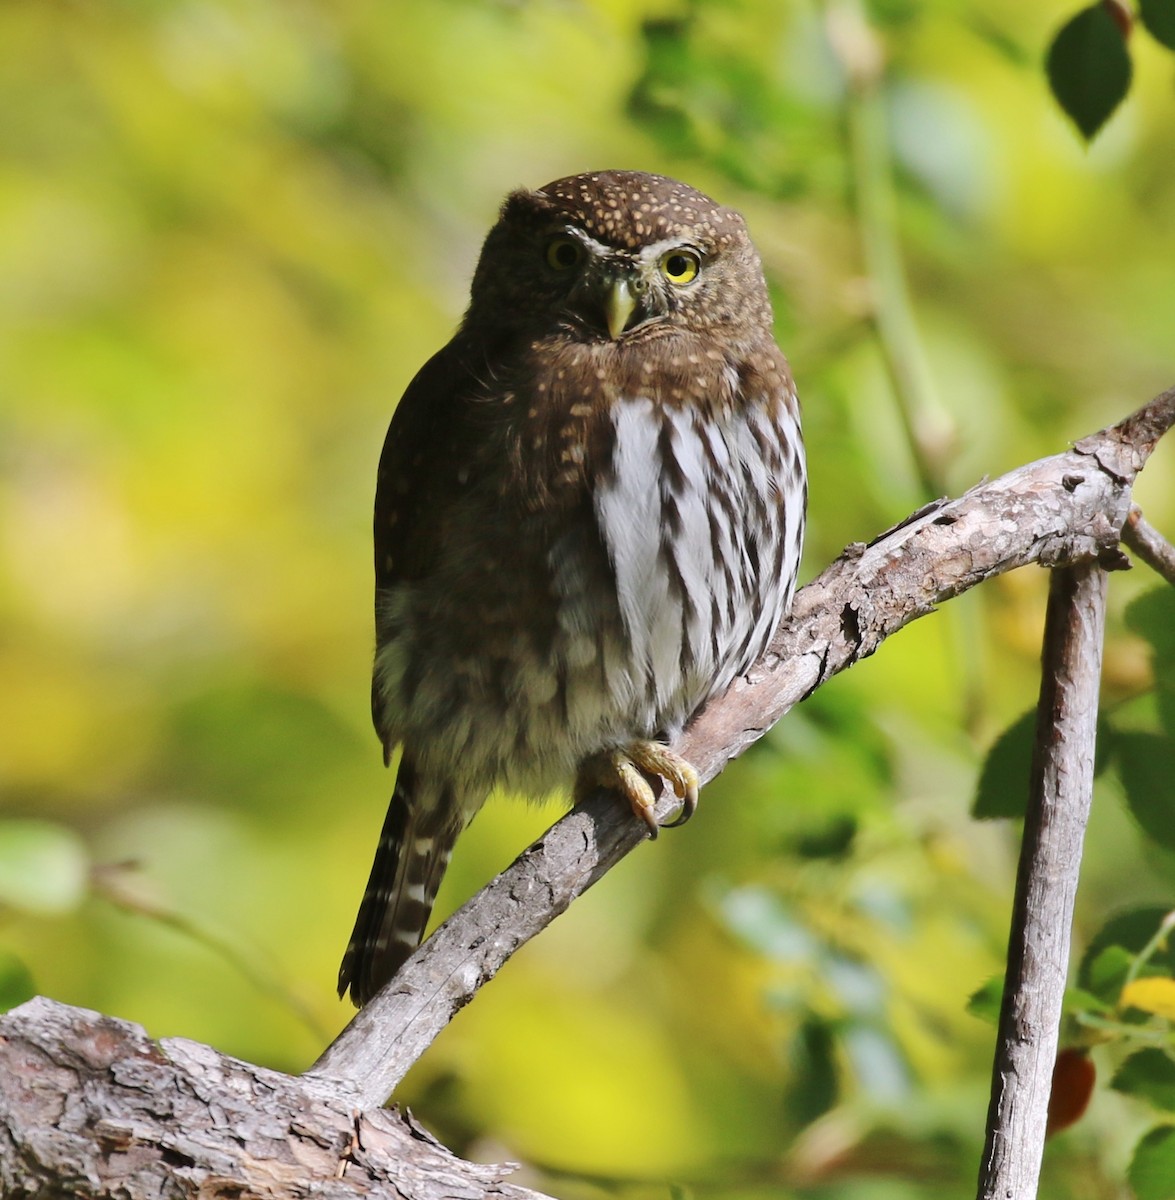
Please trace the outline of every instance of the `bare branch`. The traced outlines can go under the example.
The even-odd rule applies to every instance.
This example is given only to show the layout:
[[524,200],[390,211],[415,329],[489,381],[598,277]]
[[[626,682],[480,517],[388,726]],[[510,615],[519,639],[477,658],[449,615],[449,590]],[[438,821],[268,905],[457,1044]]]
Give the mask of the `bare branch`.
[[1036,1196],[1069,959],[1072,916],[1093,789],[1094,757],[1108,574],[1096,564],[1085,564],[1053,571],[1050,584],[1030,796],[1022,842],[984,1152],[978,1194],[980,1200],[1032,1199]]
[[1146,563],[1170,583],[1175,585],[1175,548],[1145,520],[1139,507],[1133,504],[1122,532],[1122,541]]
[[[956,501],[930,506],[868,545],[854,545],[801,592],[766,657],[696,718],[676,746],[697,768],[704,783],[761,736],[788,710],[835,674],[872,653],[886,637],[982,580],[1035,561],[1047,566],[1101,560],[1121,566],[1118,539],[1130,507],[1130,486],[1162,433],[1175,423],[1174,387],[1116,425],[1085,439],[1070,451],[1028,465],[974,488]],[[312,1067],[312,1076],[338,1078],[356,1086],[364,1104],[380,1104],[450,1019],[511,956],[620,859],[646,839],[645,827],[606,795],[597,795],[568,814],[435,932]],[[677,802],[663,798],[657,815],[671,817]]]
[[[646,836],[645,827],[607,795],[597,795],[562,819],[432,937],[301,1080],[247,1065],[182,1039],[149,1040],[137,1026],[39,1000],[0,1017],[0,1194],[154,1197],[179,1194],[341,1197],[364,1194],[421,1200],[450,1196],[537,1200],[502,1180],[505,1168],[470,1165],[452,1157],[406,1116],[374,1110],[441,1028],[512,953]],[[1087,439],[1066,453],[1023,467],[958,499],[921,511],[868,546],[853,546],[798,596],[795,611],[755,670],[705,709],[679,745],[708,781],[797,702],[833,675],[874,651],[884,638],[984,579],[1034,561],[1049,566],[1120,562],[1117,539],[1130,507],[1130,486],[1160,434],[1175,422],[1174,388],[1119,425]],[[1089,580],[1102,572],[1083,565],[1064,575]],[[677,804],[663,799],[658,815],[670,817]],[[1069,783],[1059,772],[1058,793]]]

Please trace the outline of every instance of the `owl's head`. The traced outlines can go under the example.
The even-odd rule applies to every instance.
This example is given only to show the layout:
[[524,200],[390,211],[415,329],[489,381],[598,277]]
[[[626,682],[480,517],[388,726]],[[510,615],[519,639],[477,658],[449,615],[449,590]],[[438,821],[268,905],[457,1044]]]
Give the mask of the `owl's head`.
[[771,325],[772,315],[761,265],[740,215],[689,186],[662,176],[630,171],[603,171],[560,179],[535,191],[517,190],[504,203],[499,220],[486,239],[473,281],[468,323],[532,335],[559,328],[582,340],[634,340],[670,334],[676,329],[708,330],[727,339],[743,334],[757,337]]

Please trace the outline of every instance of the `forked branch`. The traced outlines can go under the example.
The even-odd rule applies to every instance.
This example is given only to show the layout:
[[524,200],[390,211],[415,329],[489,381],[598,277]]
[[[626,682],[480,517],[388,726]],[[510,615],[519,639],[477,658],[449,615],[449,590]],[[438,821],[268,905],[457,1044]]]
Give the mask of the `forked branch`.
[[1165,539],[1144,519],[1141,509],[1134,505],[1131,509],[1122,533],[1122,540],[1141,559],[1170,583],[1175,586],[1175,546]]
[[[675,747],[697,767],[703,783],[713,778],[797,703],[834,675],[874,652],[885,638],[983,580],[1033,562],[1050,566],[1120,559],[1119,538],[1131,506],[1130,487],[1160,437],[1175,421],[1174,387],[1121,422],[1079,442],[1072,450],[1035,462],[977,486],[957,500],[933,504],[868,544],[854,544],[797,595],[793,610],[764,659],[698,715]],[[507,959],[647,836],[644,826],[606,794],[592,797],[557,823],[430,937],[386,988],[356,1016],[309,1074],[347,1080],[368,1104],[380,1104],[445,1025]],[[658,815],[671,816],[677,801],[665,797]]]
[[[0,1018],[0,1194],[161,1197],[178,1194],[349,1197],[359,1194],[426,1200],[447,1196],[536,1197],[503,1181],[503,1170],[453,1159],[405,1116],[377,1108],[440,1030],[513,953],[646,837],[645,827],[607,795],[597,795],[567,815],[433,935],[302,1079],[280,1076],[178,1038],[154,1042],[132,1025],[38,999]],[[1175,421],[1175,387],[1128,418],[1063,452],[976,487],[958,500],[932,505],[869,544],[854,545],[798,595],[794,610],[761,663],[698,716],[677,745],[708,781],[817,686],[875,650],[886,637],[985,579],[1031,562],[1053,567],[1119,561],[1118,540],[1130,509],[1130,486],[1159,438]],[[663,799],[659,816],[670,817],[675,804]]]

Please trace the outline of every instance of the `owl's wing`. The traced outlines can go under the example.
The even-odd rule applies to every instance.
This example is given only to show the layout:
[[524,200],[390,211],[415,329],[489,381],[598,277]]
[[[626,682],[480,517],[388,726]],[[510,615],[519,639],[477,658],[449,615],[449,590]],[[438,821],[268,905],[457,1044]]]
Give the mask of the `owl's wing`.
[[[394,587],[427,576],[441,548],[446,499],[452,497],[463,456],[463,417],[478,384],[457,341],[453,341],[431,358],[412,380],[396,408],[386,436],[379,463],[373,521],[376,649],[392,636],[387,597]],[[372,713],[374,725],[385,745],[385,757],[390,753],[382,695],[373,678]]]

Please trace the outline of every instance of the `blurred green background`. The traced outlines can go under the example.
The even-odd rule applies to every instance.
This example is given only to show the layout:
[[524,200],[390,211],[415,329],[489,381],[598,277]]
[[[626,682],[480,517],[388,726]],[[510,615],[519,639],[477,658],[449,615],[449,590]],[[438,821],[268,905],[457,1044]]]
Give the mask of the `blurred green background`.
[[[1170,57],[1136,33],[1133,94],[1089,149],[1049,99],[1040,60],[1072,1],[806,0],[365,0],[7,0],[0,15],[0,983],[14,999],[32,989],[292,1072],[306,1067],[349,1014],[332,987],[392,783],[369,725],[370,509],[379,446],[398,395],[459,320],[480,242],[506,190],[597,167],[632,167],[677,175],[744,211],[765,261],[803,404],[813,486],[805,578],[928,499],[1061,449],[1175,383],[1175,105]],[[969,995],[1000,969],[1015,866],[1016,828],[968,815],[986,748],[1034,702],[1046,576],[1035,569],[992,582],[909,630],[823,690],[708,789],[692,824],[639,850],[505,968],[418,1064],[399,1097],[459,1152],[531,1163],[538,1185],[568,1196],[614,1186],[658,1196],[675,1179],[705,1195],[807,1195],[857,1199],[971,1195],[982,1134],[993,1028],[965,1011]],[[1139,835],[1112,773],[1100,784],[1077,918],[1079,949],[1112,911],[1143,903],[1172,907],[1174,855]],[[1084,1122],[1049,1146],[1045,1181],[1054,1196],[1117,1197],[1130,1146],[1147,1121],[1137,1104],[1102,1088]],[[504,800],[489,806],[460,844],[438,905],[443,916],[509,861],[559,811]],[[1156,581],[1143,567],[1114,580],[1104,694],[1120,720],[1146,730],[1154,715],[1149,644],[1124,626],[1123,608]],[[1175,534],[1175,443],[1161,447],[1136,492],[1150,521]]]

